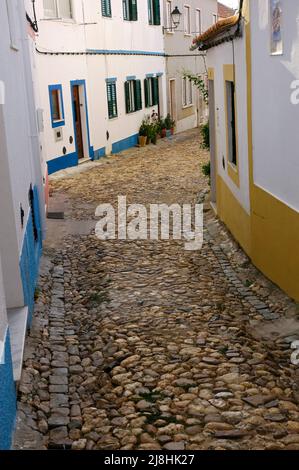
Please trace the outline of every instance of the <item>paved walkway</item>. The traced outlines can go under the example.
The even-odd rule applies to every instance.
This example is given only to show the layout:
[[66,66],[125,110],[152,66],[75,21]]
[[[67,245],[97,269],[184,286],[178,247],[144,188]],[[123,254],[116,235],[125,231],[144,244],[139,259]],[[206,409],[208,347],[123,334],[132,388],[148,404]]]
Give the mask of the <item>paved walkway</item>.
[[195,450],[210,449],[299,449],[299,375],[295,366],[291,365],[291,342],[299,336],[298,309],[291,301],[256,270],[206,205],[205,216],[205,242],[202,251],[187,252],[180,241],[146,242],[99,241],[93,234],[94,213],[98,203],[116,203],[118,195],[127,195],[128,203],[193,203],[204,197],[209,187],[199,168],[209,155],[200,149],[197,131],[192,131],[143,149],[134,149],[79,174],[70,174],[53,182],[53,198],[60,198],[66,212],[65,222],[49,221],[49,234],[42,266],[34,321],[27,342],[24,372],[19,390],[19,410],[15,449],[49,449],[56,448],[124,450],[141,449]]

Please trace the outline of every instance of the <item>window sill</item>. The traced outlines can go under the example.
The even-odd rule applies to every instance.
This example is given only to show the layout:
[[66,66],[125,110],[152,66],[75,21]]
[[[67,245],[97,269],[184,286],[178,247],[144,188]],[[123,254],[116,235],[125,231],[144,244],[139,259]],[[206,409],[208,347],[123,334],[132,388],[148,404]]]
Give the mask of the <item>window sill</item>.
[[187,37],[192,37],[192,35],[193,34],[189,33],[184,32],[184,36]]
[[126,113],[126,115],[131,115],[136,113],[142,111],[142,109],[138,110],[131,111]]
[[182,109],[186,109],[190,108],[194,106],[193,102],[192,104],[184,105],[183,104]]
[[44,18],[39,21],[54,22],[64,23],[71,24],[76,24],[76,21],[74,19],[60,18]]
[[52,128],[56,128],[65,126],[65,122],[64,120],[62,121],[52,121]]
[[237,174],[238,174],[238,168],[237,164],[235,164],[232,162],[228,161],[228,163],[231,169]]
[[108,117],[108,120],[109,122],[114,121],[118,119],[118,116],[113,116],[115,117]]

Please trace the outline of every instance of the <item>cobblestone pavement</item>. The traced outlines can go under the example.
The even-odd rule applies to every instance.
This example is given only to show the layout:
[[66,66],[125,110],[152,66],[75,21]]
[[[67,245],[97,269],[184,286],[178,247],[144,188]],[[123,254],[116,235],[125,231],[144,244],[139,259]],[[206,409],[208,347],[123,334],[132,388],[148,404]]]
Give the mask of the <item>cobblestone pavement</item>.
[[200,149],[196,130],[143,149],[133,149],[119,156],[103,160],[98,167],[53,182],[53,197],[65,198],[66,222],[50,221],[50,238],[46,244],[33,323],[26,347],[24,369],[19,391],[19,405],[15,449],[50,449],[57,448],[122,450],[141,449],[193,450],[209,449],[299,449],[299,373],[290,361],[292,340],[299,338],[298,307],[255,269],[206,204],[205,209],[205,242],[202,251],[187,252],[180,241],[147,242],[99,241],[90,229],[98,203],[116,202],[117,195],[127,195],[129,203],[189,203],[204,199],[209,185],[199,169],[209,156]]

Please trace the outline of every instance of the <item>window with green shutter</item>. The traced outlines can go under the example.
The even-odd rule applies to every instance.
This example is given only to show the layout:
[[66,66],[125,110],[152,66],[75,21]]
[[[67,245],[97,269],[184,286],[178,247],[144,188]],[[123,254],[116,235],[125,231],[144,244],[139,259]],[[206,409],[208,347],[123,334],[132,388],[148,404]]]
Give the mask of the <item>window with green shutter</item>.
[[110,17],[112,16],[111,7],[111,0],[101,0],[102,10],[102,16],[106,17]]
[[149,77],[144,80],[145,105],[148,108],[159,104],[159,81],[157,77]]
[[137,1],[138,0],[123,0],[123,14],[124,20],[131,21],[136,21],[138,20]]
[[149,24],[154,25],[159,25],[161,24],[160,5],[160,0],[148,0],[148,8],[149,20]]
[[135,84],[134,88],[135,94],[135,111],[141,110],[142,108],[142,98],[141,85],[141,81],[139,80],[135,80]]
[[108,80],[107,85],[107,93],[108,113],[109,119],[112,119],[117,117],[118,116],[117,103],[117,98],[116,85],[115,81],[114,81],[109,82]]
[[125,97],[126,109],[126,113],[132,113],[138,111],[142,109],[142,98],[141,81],[139,80],[127,80],[125,83]]

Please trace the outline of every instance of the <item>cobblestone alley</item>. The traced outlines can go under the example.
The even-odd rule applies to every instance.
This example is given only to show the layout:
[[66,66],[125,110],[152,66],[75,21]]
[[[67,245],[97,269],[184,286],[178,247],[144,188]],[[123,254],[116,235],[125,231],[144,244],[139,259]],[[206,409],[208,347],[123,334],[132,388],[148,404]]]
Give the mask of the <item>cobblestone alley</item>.
[[53,201],[64,205],[65,221],[50,220],[48,238],[45,245],[34,319],[26,344],[24,369],[19,391],[18,421],[14,449],[103,449],[107,450],[160,449],[176,450],[241,449],[299,449],[299,372],[291,362],[291,343],[299,337],[298,308],[283,293],[260,274],[214,216],[209,204],[205,202],[205,242],[201,251],[185,251],[183,241],[100,241],[94,236],[96,206],[102,203],[117,204],[118,195],[126,195],[129,204],[171,203],[195,203],[208,197],[208,180],[202,174],[201,165],[208,160],[208,153],[200,149],[198,130],[178,135],[172,140],[164,139],[143,149],[133,149],[93,164],[88,171],[69,170],[51,181]]

